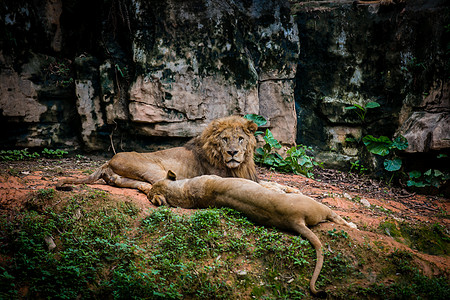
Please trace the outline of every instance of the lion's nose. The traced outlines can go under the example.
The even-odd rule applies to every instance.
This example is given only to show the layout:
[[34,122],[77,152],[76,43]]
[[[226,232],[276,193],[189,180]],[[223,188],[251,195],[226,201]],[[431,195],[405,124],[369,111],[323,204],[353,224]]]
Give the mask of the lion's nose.
[[226,152],[233,157],[234,156],[239,152],[235,150],[230,150]]

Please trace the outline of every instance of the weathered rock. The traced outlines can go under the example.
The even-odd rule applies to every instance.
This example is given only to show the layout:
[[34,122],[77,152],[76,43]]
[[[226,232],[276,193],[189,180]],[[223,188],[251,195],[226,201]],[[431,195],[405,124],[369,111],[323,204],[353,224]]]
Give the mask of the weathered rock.
[[101,99],[104,104],[105,102],[106,120],[108,124],[114,124],[117,120],[124,121],[128,121],[128,110],[127,103],[123,96],[115,90],[120,90],[115,85],[115,75],[114,68],[109,60],[107,60],[99,67],[100,77]]
[[52,237],[50,236],[45,236],[44,239],[45,242],[49,251],[51,251],[56,248],[56,245]]
[[371,206],[370,202],[366,199],[362,198],[360,201],[361,204],[366,207],[370,207]]
[[408,147],[405,151],[410,153],[425,152],[433,150],[442,150],[450,148],[450,113],[440,113],[418,112],[414,112],[403,125],[400,130],[402,134],[408,141]]
[[[7,125],[8,129],[0,134],[3,147],[43,147],[69,145],[73,148],[77,146],[75,134],[70,131],[74,129],[73,97],[66,88],[60,85],[61,76],[54,76],[51,71],[53,66],[59,64],[56,58],[39,54],[31,53],[19,72],[15,70],[9,56],[2,56],[0,52],[0,63],[2,67],[0,73],[0,120],[11,124]],[[44,82],[42,78],[48,78]]]
[[27,123],[38,123],[42,114],[47,111],[48,107],[42,104],[37,101],[37,87],[27,77],[21,76],[11,68],[3,69],[0,75],[0,110],[2,111],[2,115],[11,119],[18,123],[24,122]]
[[265,116],[269,121],[269,126],[271,127],[271,131],[275,138],[284,143],[290,145],[295,144],[295,135],[292,134],[296,132],[297,124],[295,110],[295,104],[293,92],[292,81],[290,80],[268,80],[260,82],[259,91],[259,114]]
[[47,28],[47,31],[50,36],[51,40],[51,46],[53,50],[57,52],[61,51],[62,47],[62,35],[61,28],[60,19],[62,12],[62,0],[48,0],[45,4],[45,24]]
[[88,148],[94,150],[98,150],[103,149],[104,145],[101,138],[98,137],[98,129],[104,125],[104,121],[100,103],[100,94],[98,82],[98,65],[97,60],[93,57],[88,57],[83,55],[75,59],[76,70],[78,79],[75,80],[75,91],[77,99],[77,109],[82,121],[82,127],[81,136],[83,141]]
[[[362,159],[365,166],[380,166],[380,161],[366,151],[360,139],[367,134],[392,137],[403,132],[410,142],[409,152],[438,151],[448,152],[449,77],[448,34],[444,27],[450,22],[447,0],[421,1],[395,1],[389,5],[361,5],[343,2],[301,2],[266,0],[221,0],[178,1],[174,0],[128,0],[109,2],[92,2],[87,10],[84,2],[54,0],[18,1],[7,0],[0,8],[0,32],[4,33],[0,42],[0,125],[11,129],[0,134],[4,147],[56,147],[62,146],[76,147],[80,141],[85,150],[106,149],[111,143],[120,141],[122,150],[144,149],[151,143],[175,144],[199,133],[212,119],[231,114],[259,113],[268,119],[268,126],[278,140],[287,145],[299,142],[315,148],[319,158],[326,166],[349,167],[349,162]],[[375,100],[382,106],[367,111],[364,119],[345,107],[354,104],[363,105]],[[289,9],[289,2],[294,3],[294,10]],[[299,57],[300,39],[302,50]]]
[[[192,136],[199,132],[199,127],[218,117],[234,114],[259,113],[268,119],[276,137],[281,141],[290,144],[295,143],[296,122],[293,96],[294,78],[297,54],[299,49],[296,25],[292,22],[287,2],[281,1],[254,1],[250,3],[227,1],[200,1],[194,5],[167,0],[159,11],[138,0],[140,9],[135,16],[140,29],[133,37],[133,59],[141,72],[132,83],[130,89],[130,120],[141,123],[140,127],[148,134],[157,135],[171,135]],[[145,25],[156,14],[157,19],[165,19],[169,28],[151,35]]]
[[[298,112],[298,129],[297,142],[315,146],[316,151],[326,164],[341,168],[349,167],[348,158],[362,158],[366,152],[363,143],[348,144],[345,139],[347,135],[357,140],[366,135],[393,137],[397,133],[405,133],[410,144],[408,151],[413,152],[434,149],[449,149],[448,136],[448,86],[450,71],[448,63],[448,54],[444,48],[448,46],[448,34],[442,31],[443,26],[449,22],[448,3],[442,0],[424,2],[414,0],[373,5],[358,5],[350,3],[326,2],[297,3],[294,8],[302,45],[296,80],[296,100]],[[364,115],[358,116],[355,110],[346,110],[345,107],[355,104],[363,106],[372,101],[380,103],[380,107],[367,110]],[[367,156],[364,165],[372,165],[373,159]],[[427,95],[425,104],[423,94]]]
[[[408,118],[401,115],[402,121],[398,132],[407,138],[409,145],[405,152],[412,153],[428,152],[434,150],[440,151],[450,149],[450,82],[437,81],[423,99],[417,108],[412,108],[406,102],[401,112],[405,115],[408,114]],[[415,109],[418,111],[413,111]]]

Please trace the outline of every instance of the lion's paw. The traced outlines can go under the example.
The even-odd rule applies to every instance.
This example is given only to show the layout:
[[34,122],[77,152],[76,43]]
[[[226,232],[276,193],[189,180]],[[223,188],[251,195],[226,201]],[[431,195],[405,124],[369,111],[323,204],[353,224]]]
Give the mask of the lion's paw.
[[148,195],[148,198],[151,203],[156,206],[160,206],[168,204],[167,203],[165,197],[162,195],[153,195],[153,196],[150,200],[150,195]]

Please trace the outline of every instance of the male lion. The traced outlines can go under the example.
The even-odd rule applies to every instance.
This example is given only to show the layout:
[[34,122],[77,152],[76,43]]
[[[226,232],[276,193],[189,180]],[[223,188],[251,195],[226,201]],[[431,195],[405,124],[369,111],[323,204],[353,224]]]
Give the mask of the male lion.
[[199,136],[191,140],[184,146],[150,153],[122,152],[117,154],[88,177],[80,179],[63,179],[58,182],[57,189],[64,189],[63,184],[70,184],[93,183],[102,177],[108,184],[120,187],[136,188],[147,194],[151,188],[153,183],[165,178],[168,170],[172,170],[178,174],[179,178],[190,178],[206,174],[211,174],[226,177],[240,177],[258,182],[253,158],[256,141],[254,134],[258,128],[254,122],[238,116],[230,116],[212,121]]
[[317,261],[315,269],[310,282],[310,290],[315,295],[321,297],[326,295],[324,291],[319,292],[315,289],[315,284],[322,268],[324,259],[321,242],[318,238],[306,225],[312,226],[324,221],[329,220],[338,224],[356,228],[353,223],[348,223],[326,206],[302,194],[290,193],[282,193],[268,189],[254,182],[245,179],[235,178],[224,178],[212,175],[205,175],[190,179],[176,181],[176,175],[169,170],[167,179],[156,182],[148,195],[149,200],[156,205],[166,204],[177,207],[188,208],[229,207],[241,212],[257,223],[269,226],[274,226],[281,229],[294,231],[308,239],[316,250]]

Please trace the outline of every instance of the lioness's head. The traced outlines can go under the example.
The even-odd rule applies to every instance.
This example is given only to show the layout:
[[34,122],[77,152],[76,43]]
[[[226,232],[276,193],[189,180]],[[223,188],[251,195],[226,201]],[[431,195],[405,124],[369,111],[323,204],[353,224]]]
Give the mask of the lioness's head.
[[[202,133],[200,137],[200,141],[203,151],[211,164],[228,168],[237,172],[241,168],[246,168],[245,172],[253,172],[247,168],[254,168],[253,157],[256,141],[254,134],[257,130],[257,126],[254,122],[239,116],[232,116],[222,118],[212,121]],[[249,176],[239,176],[242,174],[236,174],[236,177],[242,177],[246,178]]]

